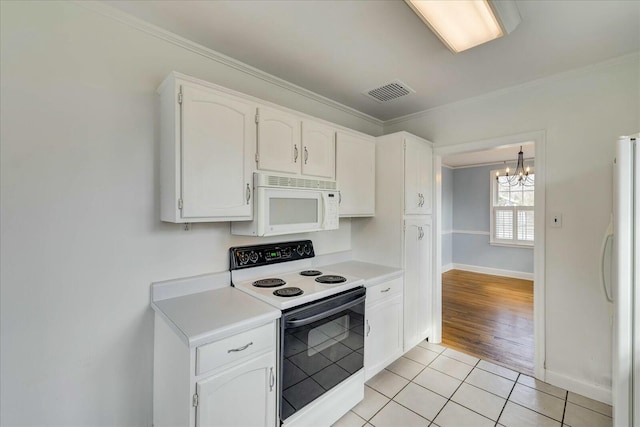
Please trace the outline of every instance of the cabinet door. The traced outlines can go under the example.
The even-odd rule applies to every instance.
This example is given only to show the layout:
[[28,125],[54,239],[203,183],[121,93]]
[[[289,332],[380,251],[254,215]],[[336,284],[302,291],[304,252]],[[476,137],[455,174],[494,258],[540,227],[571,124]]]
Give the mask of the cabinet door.
[[364,138],[341,132],[337,132],[336,169],[336,178],[340,195],[340,217],[359,216],[373,216],[375,212],[375,142]]
[[196,383],[196,388],[198,399],[198,405],[196,409],[196,427],[215,426],[235,426],[239,427],[252,426],[276,426],[276,398],[277,388],[275,380],[276,352],[270,352]]
[[431,232],[431,218],[405,220],[405,277],[404,300],[404,350],[407,351],[429,335],[431,331],[432,308],[431,243],[432,239]]
[[364,360],[365,370],[365,381],[372,377],[401,355],[403,350],[402,327],[403,322],[402,299],[402,294],[398,294],[382,301],[366,310],[366,314],[367,318],[365,328],[366,333],[365,340],[365,356]]
[[432,180],[432,150],[430,146],[421,141],[408,138],[405,138],[405,214],[431,214],[431,202],[432,192],[431,188]]
[[251,193],[253,165],[251,159],[255,144],[255,124],[254,119],[255,105],[240,99],[208,89],[182,85],[182,98],[181,178],[182,218],[186,220],[193,219],[197,221],[206,218],[211,220],[252,219]]
[[432,329],[433,307],[433,288],[432,267],[433,263],[432,250],[432,226],[431,219],[428,219],[420,226],[422,234],[418,236],[419,248],[419,259],[420,267],[418,300],[419,304],[417,318],[417,328],[419,340],[423,340],[430,336]]
[[335,160],[336,156],[335,143],[335,129],[324,124],[308,120],[303,120],[302,125],[302,174],[326,178],[331,180],[335,179]]
[[301,170],[302,153],[301,140],[300,121],[298,117],[279,110],[263,107],[259,107],[258,130],[258,157],[257,168],[261,170],[299,174]]

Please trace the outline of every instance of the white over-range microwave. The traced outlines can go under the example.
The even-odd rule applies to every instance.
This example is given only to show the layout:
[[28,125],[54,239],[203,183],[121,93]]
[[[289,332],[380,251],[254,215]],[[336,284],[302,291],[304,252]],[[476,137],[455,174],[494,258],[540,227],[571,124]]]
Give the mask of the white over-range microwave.
[[231,232],[236,235],[269,236],[316,231],[339,229],[339,195],[336,182],[262,173],[254,173],[254,221],[233,222],[231,226]]

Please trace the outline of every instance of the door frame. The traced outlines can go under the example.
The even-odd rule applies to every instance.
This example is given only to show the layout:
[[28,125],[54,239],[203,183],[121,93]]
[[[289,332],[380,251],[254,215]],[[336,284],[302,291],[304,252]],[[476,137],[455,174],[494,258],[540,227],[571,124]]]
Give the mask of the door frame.
[[442,334],[442,191],[442,157],[449,155],[465,153],[509,146],[518,146],[524,142],[533,141],[535,145],[535,202],[534,213],[535,217],[534,254],[534,374],[537,379],[544,381],[546,373],[545,364],[546,354],[545,335],[545,230],[546,225],[545,212],[545,190],[546,174],[545,155],[546,131],[540,130],[530,132],[450,145],[442,145],[434,144],[434,174],[436,186],[434,199],[435,205],[435,232],[434,247],[436,255],[434,273],[435,292],[434,321],[435,327],[434,342],[441,342]]

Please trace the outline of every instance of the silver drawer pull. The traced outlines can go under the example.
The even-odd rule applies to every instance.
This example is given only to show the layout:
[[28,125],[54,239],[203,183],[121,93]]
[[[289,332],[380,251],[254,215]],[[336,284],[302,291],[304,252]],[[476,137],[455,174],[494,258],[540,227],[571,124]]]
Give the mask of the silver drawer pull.
[[386,293],[386,292],[390,291],[391,288],[389,288],[391,287],[387,288],[383,290],[379,291],[382,293]]
[[239,352],[245,350],[250,346],[253,345],[253,342],[251,342],[247,344],[241,347],[240,347],[233,349],[228,350],[228,353],[235,352]]

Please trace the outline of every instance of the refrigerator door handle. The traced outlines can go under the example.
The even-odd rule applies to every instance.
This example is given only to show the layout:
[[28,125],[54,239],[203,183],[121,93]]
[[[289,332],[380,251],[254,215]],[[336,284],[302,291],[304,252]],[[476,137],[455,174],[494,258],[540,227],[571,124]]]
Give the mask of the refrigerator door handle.
[[613,234],[611,230],[611,226],[610,225],[603,239],[601,250],[601,257],[599,266],[600,278],[605,294],[606,298],[608,302],[613,302],[613,296],[611,295],[610,284],[610,280],[607,280],[605,273],[605,262],[607,250],[606,251],[609,241],[613,238]]

